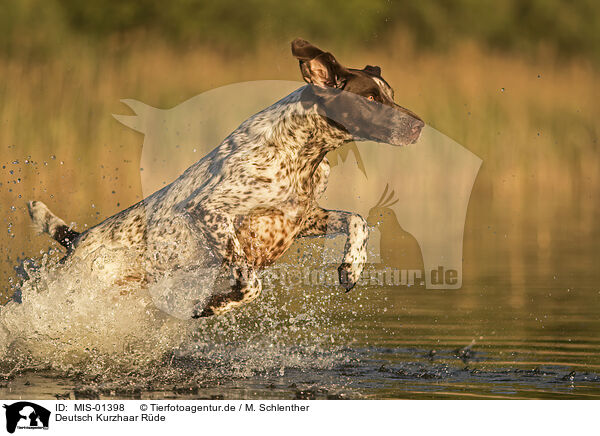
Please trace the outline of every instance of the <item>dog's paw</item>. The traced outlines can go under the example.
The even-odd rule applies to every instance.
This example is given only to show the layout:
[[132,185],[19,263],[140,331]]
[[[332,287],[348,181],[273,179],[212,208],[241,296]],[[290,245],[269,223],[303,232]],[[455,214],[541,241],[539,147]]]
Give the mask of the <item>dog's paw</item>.
[[359,278],[361,273],[362,267],[356,264],[343,263],[338,267],[339,281],[340,285],[348,292],[354,288]]
[[213,316],[215,314],[212,308],[208,307],[204,307],[206,308],[199,308],[195,309],[192,315],[192,319],[196,319],[201,318]]

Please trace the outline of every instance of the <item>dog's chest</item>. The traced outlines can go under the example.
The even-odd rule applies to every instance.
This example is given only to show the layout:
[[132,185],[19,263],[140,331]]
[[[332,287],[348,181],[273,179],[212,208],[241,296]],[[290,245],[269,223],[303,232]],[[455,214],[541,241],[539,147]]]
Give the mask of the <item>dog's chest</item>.
[[301,226],[301,218],[286,213],[283,210],[275,208],[258,208],[249,214],[238,220],[238,225],[236,230],[237,236],[250,264],[259,267],[269,265],[282,255],[291,245]]
[[269,265],[282,255],[292,244],[297,235],[301,232],[307,215],[314,206],[317,199],[325,189],[329,168],[328,162],[324,161],[313,174],[304,178],[290,177],[284,183],[278,184],[278,190],[279,197],[277,203],[269,206],[255,208],[249,213],[237,219],[236,228],[237,236],[250,263],[257,267]]

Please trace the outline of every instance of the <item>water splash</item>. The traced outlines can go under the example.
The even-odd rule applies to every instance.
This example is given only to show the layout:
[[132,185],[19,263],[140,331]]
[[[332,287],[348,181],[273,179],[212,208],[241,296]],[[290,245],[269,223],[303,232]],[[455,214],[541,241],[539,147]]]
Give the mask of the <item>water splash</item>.
[[[58,369],[66,369],[90,364],[103,367],[150,364],[182,341],[188,330],[186,325],[158,310],[145,290],[140,287],[107,286],[100,282],[84,263],[70,263],[51,265],[53,259],[46,255],[36,268],[26,267],[28,278],[20,287],[21,303],[13,301],[1,308],[0,315],[0,359],[18,362],[26,360]],[[101,253],[99,257],[107,257],[110,253]]]
[[[298,293],[298,289],[267,289],[255,303],[224,316],[198,320],[182,319],[182,310],[186,310],[186,295],[196,295],[190,288],[199,285],[195,274],[172,276],[154,287],[103,285],[90,271],[85,262],[57,264],[55,258],[46,255],[38,263],[25,263],[24,269],[29,278],[19,287],[21,302],[12,301],[0,309],[0,372],[8,373],[26,367],[52,369],[66,375],[76,375],[89,380],[124,383],[170,383],[199,384],[208,380],[242,378],[260,374],[283,375],[291,369],[303,371],[332,368],[348,357],[329,331],[334,325],[330,312],[323,310],[329,301],[329,292]],[[162,299],[163,304],[171,304],[177,316],[169,315],[157,301],[157,293],[161,288],[164,295],[172,297],[179,291],[183,296],[181,301]],[[108,251],[94,254],[101,257],[103,263],[110,264],[110,257],[124,254]],[[295,291],[292,305],[286,300],[285,292]]]

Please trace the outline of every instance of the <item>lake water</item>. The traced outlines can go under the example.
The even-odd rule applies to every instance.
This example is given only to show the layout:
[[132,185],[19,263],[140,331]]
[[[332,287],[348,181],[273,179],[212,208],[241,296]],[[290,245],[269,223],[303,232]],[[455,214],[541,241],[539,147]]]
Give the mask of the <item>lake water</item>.
[[[486,252],[487,256],[472,256],[477,244],[466,246],[464,285],[460,290],[427,290],[420,286],[405,287],[361,286],[346,294],[332,286],[315,286],[304,289],[266,289],[262,297],[248,307],[220,318],[180,322],[190,329],[184,343],[151,359],[133,344],[121,351],[127,358],[114,357],[114,361],[88,350],[89,356],[63,357],[59,366],[43,359],[16,362],[2,361],[5,377],[0,380],[0,398],[191,398],[260,399],[418,398],[431,399],[454,398],[600,398],[600,304],[595,240],[587,240],[576,246],[565,245],[558,256],[544,267],[535,259],[540,255],[536,247],[520,252],[523,263],[511,263],[509,257],[496,254],[505,251]],[[569,269],[560,266],[561,256],[571,256],[564,260]]]

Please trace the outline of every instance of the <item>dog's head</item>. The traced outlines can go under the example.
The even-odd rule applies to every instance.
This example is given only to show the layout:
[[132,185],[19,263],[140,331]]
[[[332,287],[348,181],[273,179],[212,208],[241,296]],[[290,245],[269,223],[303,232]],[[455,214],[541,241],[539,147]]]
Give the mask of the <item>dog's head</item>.
[[292,54],[298,59],[304,80],[312,85],[309,99],[317,102],[324,115],[339,128],[345,130],[355,139],[370,140],[397,145],[411,144],[418,140],[424,123],[416,114],[394,103],[394,92],[387,82],[381,77],[381,68],[367,65],[363,70],[347,68],[338,63],[334,56],[301,39],[297,39],[292,42]]

